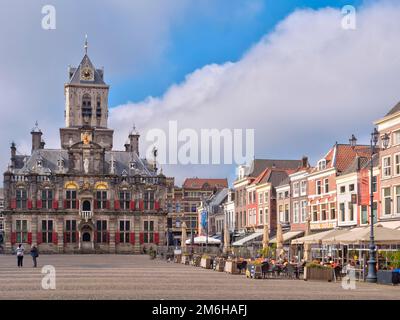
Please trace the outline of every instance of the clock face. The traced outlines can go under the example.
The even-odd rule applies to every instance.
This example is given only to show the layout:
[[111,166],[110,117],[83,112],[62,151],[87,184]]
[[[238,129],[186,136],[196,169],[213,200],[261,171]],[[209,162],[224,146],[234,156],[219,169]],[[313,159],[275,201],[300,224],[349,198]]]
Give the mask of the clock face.
[[93,80],[93,73],[91,69],[89,68],[83,68],[81,72],[81,79],[84,80],[88,81]]

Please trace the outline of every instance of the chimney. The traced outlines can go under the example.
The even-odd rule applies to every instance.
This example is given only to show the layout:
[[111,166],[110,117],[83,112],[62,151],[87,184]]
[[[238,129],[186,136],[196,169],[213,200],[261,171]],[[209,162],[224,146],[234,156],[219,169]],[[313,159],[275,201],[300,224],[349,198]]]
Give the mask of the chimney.
[[32,153],[36,150],[41,149],[42,143],[42,133],[40,129],[38,127],[38,122],[36,122],[34,127],[31,132],[32,138]]
[[130,152],[131,151],[130,148],[130,143],[128,139],[124,145],[125,149],[126,152]]
[[15,168],[16,154],[16,146],[14,142],[12,142],[11,145],[11,167],[14,168]]
[[40,149],[44,149],[45,143],[45,142],[42,138],[40,145]]
[[307,156],[303,156],[302,159],[302,167],[304,168],[308,167],[308,158]]

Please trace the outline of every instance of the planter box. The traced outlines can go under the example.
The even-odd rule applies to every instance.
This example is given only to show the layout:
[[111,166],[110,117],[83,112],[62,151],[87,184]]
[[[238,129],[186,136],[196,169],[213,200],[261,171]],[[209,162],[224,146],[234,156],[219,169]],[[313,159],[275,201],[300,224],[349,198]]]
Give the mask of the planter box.
[[239,274],[239,272],[237,266],[237,262],[233,261],[226,261],[224,271],[228,273],[235,274]]
[[189,265],[190,259],[191,258],[187,255],[183,255],[181,259],[181,263],[187,265]]
[[247,278],[260,279],[262,278],[262,269],[261,265],[257,265],[249,264],[246,268],[246,276]]
[[181,260],[182,256],[180,255],[175,255],[174,258],[174,262],[177,263],[181,263]]
[[225,260],[221,259],[214,261],[214,270],[219,272],[223,272],[225,267]]
[[191,261],[191,265],[196,266],[194,267],[198,267],[200,266],[201,256],[193,256],[192,260]]
[[305,267],[304,270],[304,280],[319,280],[331,282],[334,278],[334,270],[331,268],[315,268]]
[[377,273],[377,282],[380,284],[394,285],[399,283],[400,273],[396,272],[394,272],[391,270],[378,270]]
[[207,269],[211,269],[212,267],[212,259],[208,258],[201,258],[200,266],[203,268]]

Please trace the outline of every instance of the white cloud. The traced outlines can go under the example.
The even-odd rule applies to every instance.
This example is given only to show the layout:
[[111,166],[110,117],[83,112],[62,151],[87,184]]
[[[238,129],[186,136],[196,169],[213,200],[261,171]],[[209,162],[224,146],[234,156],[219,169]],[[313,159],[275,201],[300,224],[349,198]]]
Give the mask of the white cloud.
[[[372,121],[383,116],[400,98],[399,84],[400,64],[400,44],[398,40],[400,27],[400,5],[388,1],[364,7],[357,12],[357,30],[345,30],[341,28],[341,10],[329,9],[296,11],[279,24],[276,29],[247,52],[240,61],[218,65],[208,65],[188,75],[182,83],[174,85],[160,98],[149,98],[142,102],[123,105],[111,109],[111,126],[119,129],[114,146],[122,145],[131,124],[135,122],[144,136],[146,131],[153,128],[167,129],[168,120],[177,120],[180,128],[256,128],[256,157],[299,158],[305,153],[315,160],[337,141],[344,143],[353,132],[361,138],[367,136],[372,127]],[[217,176],[231,176],[235,169],[229,166],[206,166],[192,167],[174,166],[165,172],[170,175],[176,175],[179,181],[186,176],[198,175]]]

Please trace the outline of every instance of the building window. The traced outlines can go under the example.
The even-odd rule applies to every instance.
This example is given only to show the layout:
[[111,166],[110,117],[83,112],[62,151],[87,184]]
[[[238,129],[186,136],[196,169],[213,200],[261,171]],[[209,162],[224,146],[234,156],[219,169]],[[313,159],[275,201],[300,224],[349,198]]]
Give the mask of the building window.
[[283,221],[288,222],[289,222],[289,213],[290,215],[289,208],[289,204],[286,204],[285,207],[285,218],[284,216],[285,220]]
[[130,235],[130,221],[124,220],[120,220],[119,223],[119,231],[120,243],[129,243]]
[[325,193],[328,193],[329,191],[329,181],[328,179],[324,179],[324,189]]
[[396,145],[400,144],[400,130],[393,132],[393,144]]
[[154,243],[154,221],[144,221],[144,243]]
[[27,207],[27,191],[24,189],[17,189],[16,192],[16,201],[17,209],[26,209]]
[[383,158],[383,177],[390,177],[391,175],[391,160],[390,156]]
[[76,198],[77,194],[76,190],[67,190],[66,193],[66,208],[69,209],[75,209],[76,207],[77,202]]
[[326,169],[326,161],[327,160],[323,159],[319,161],[318,164],[318,170],[321,170],[319,171]]
[[383,206],[384,214],[386,215],[390,215],[391,213],[391,190],[389,187],[383,189]]
[[53,231],[53,220],[42,220],[42,242],[45,243],[52,243]]
[[82,103],[82,116],[83,118],[88,117],[90,118],[92,115],[91,99],[90,95],[86,94],[83,96]]
[[326,204],[322,204],[321,207],[321,220],[327,220]]
[[318,210],[316,205],[314,205],[313,208],[313,213],[312,215],[313,221],[318,221]]
[[96,241],[98,243],[105,243],[108,241],[107,232],[107,220],[100,220],[96,221],[96,230],[97,234]]
[[349,187],[349,191],[354,191],[355,188],[354,184],[350,184]]
[[269,196],[268,192],[265,192],[264,195],[264,203],[268,203],[268,200]]
[[307,191],[307,181],[301,181],[301,195],[306,195]]
[[96,113],[96,117],[99,118],[101,118],[101,102],[100,97],[97,97]]
[[268,208],[265,208],[264,213],[265,211],[265,223],[268,223],[269,221],[268,212]]
[[354,204],[351,202],[348,203],[349,209],[349,219],[350,221],[354,221]]
[[285,199],[288,198],[289,198],[289,191],[285,191]]
[[307,202],[308,201],[304,200],[302,201],[301,202],[301,222],[305,222],[307,218]]
[[284,214],[283,211],[283,205],[279,205],[278,209],[279,207],[279,220],[282,222],[284,218],[283,215]]
[[176,213],[180,213],[181,211],[180,203],[178,201],[175,205],[176,211]]
[[345,221],[345,203],[340,203],[339,206],[340,213],[340,217],[342,222]]
[[346,192],[346,187],[344,186],[340,186],[340,193],[343,194]]
[[96,194],[96,201],[97,209],[106,209],[107,205],[107,191],[97,191]]
[[131,195],[130,192],[125,191],[121,191],[119,194],[120,209],[125,210],[129,210],[130,206]]
[[293,186],[293,195],[294,197],[298,197],[299,195],[299,183],[297,182],[298,183],[294,183]]
[[[153,210],[154,208],[154,191],[147,191],[145,192],[144,193],[144,209],[147,210]],[[195,211],[196,213],[196,208]]]
[[259,193],[259,204],[262,204],[263,202],[263,194],[261,193]]
[[320,195],[322,193],[321,182],[319,179],[317,182],[316,180],[316,190],[318,195]]
[[259,224],[263,224],[263,211],[261,208],[259,211]]
[[400,186],[396,186],[395,188],[396,198],[396,209],[395,214],[400,214]]
[[74,243],[77,241],[76,236],[76,230],[77,232],[76,224],[76,220],[66,220],[66,243]]
[[294,223],[298,223],[299,221],[299,204],[298,202],[294,202],[293,205],[293,221]]
[[395,154],[394,157],[394,174],[396,175],[400,175],[400,154]]
[[16,242],[19,243],[26,243],[28,240],[28,233],[27,220],[16,220]]
[[335,220],[336,218],[336,205],[335,203],[331,203],[330,206],[330,218],[331,220]]
[[375,202],[373,204],[373,214],[374,218],[373,219],[375,224],[377,222],[378,212],[378,204],[379,203]]
[[368,222],[368,206],[364,205],[362,206],[361,207],[361,224],[367,224]]
[[52,208],[53,196],[53,191],[51,190],[42,190],[41,201],[42,199],[42,208],[46,209],[50,209]]

